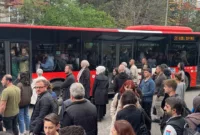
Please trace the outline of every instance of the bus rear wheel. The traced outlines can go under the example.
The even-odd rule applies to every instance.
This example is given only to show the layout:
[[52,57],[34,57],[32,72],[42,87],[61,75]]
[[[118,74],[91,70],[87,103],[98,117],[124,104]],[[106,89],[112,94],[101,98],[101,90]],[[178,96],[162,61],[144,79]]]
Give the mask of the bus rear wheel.
[[53,91],[56,93],[57,97],[62,96],[62,91],[60,87],[61,86],[63,82],[61,81],[56,81],[52,82],[53,87]]
[[187,91],[190,87],[190,83],[189,76],[187,75],[185,75],[185,81],[186,89]]

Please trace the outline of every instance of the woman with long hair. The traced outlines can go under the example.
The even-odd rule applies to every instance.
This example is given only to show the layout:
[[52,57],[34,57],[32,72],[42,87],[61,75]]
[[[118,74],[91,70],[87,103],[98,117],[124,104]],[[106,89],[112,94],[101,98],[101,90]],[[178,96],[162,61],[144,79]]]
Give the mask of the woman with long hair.
[[186,89],[185,83],[181,81],[182,79],[182,74],[180,73],[175,73],[175,80],[177,83],[176,94],[178,94],[181,98],[184,102],[185,91]]
[[177,66],[178,68],[178,74],[179,72],[182,76],[181,77],[181,81],[184,82],[185,82],[185,76],[184,63],[183,62],[179,62]]
[[114,127],[112,129],[112,135],[136,135],[132,127],[129,122],[128,122],[125,120],[119,120],[120,121],[116,121],[114,124]]
[[[29,117],[29,106],[31,101],[32,91],[30,84],[30,77],[28,72],[23,72],[21,73],[20,74],[19,79],[19,83],[16,85],[20,88],[21,92],[21,100],[19,105],[20,111],[19,110],[19,115],[18,119],[19,123],[20,134],[24,134],[25,133],[25,129],[26,129],[26,133],[30,132],[29,131],[29,126],[30,122]],[[24,130],[24,126],[25,124],[25,128]]]

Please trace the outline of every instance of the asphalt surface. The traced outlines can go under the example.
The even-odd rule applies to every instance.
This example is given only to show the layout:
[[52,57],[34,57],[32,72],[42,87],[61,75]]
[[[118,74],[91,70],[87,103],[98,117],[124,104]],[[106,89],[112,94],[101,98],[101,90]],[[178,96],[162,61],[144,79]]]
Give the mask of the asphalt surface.
[[[102,121],[100,122],[98,122],[98,135],[109,135],[111,122],[110,111],[110,106],[112,99],[113,98],[110,98],[109,103],[107,106],[107,111],[106,115]],[[186,91],[185,96],[185,101],[189,109],[193,108],[192,107],[192,104],[193,98],[199,94],[200,94],[200,87],[196,88],[191,88],[191,89]],[[159,124],[155,123],[152,123],[152,129],[151,131],[152,135],[161,135],[160,130]],[[30,114],[32,113],[32,109],[31,107],[29,112]]]

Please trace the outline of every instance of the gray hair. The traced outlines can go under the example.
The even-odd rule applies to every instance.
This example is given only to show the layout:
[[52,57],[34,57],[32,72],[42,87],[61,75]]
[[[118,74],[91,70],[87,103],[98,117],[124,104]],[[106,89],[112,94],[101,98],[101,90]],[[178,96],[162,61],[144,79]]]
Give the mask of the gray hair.
[[126,67],[127,67],[127,63],[125,62],[120,63],[125,66]]
[[125,66],[121,64],[120,66],[119,64],[118,71],[119,73],[124,72],[125,72],[126,67]]
[[97,75],[101,73],[104,73],[106,69],[104,66],[98,66],[96,69],[96,73]]
[[90,65],[88,61],[86,60],[82,60],[81,63],[81,67],[83,64],[83,67],[89,67]]
[[85,90],[82,84],[80,83],[73,83],[70,87],[70,95],[76,99],[80,99],[84,98],[85,94]]
[[36,74],[37,72],[38,76],[42,76],[43,72],[43,70],[41,69],[37,69]]

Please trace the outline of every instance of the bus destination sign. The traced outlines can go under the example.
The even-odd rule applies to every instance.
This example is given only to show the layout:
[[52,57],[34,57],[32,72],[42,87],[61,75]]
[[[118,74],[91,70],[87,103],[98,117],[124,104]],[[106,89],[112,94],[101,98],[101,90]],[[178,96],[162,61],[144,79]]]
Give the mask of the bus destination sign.
[[174,36],[174,41],[195,41],[195,36]]

